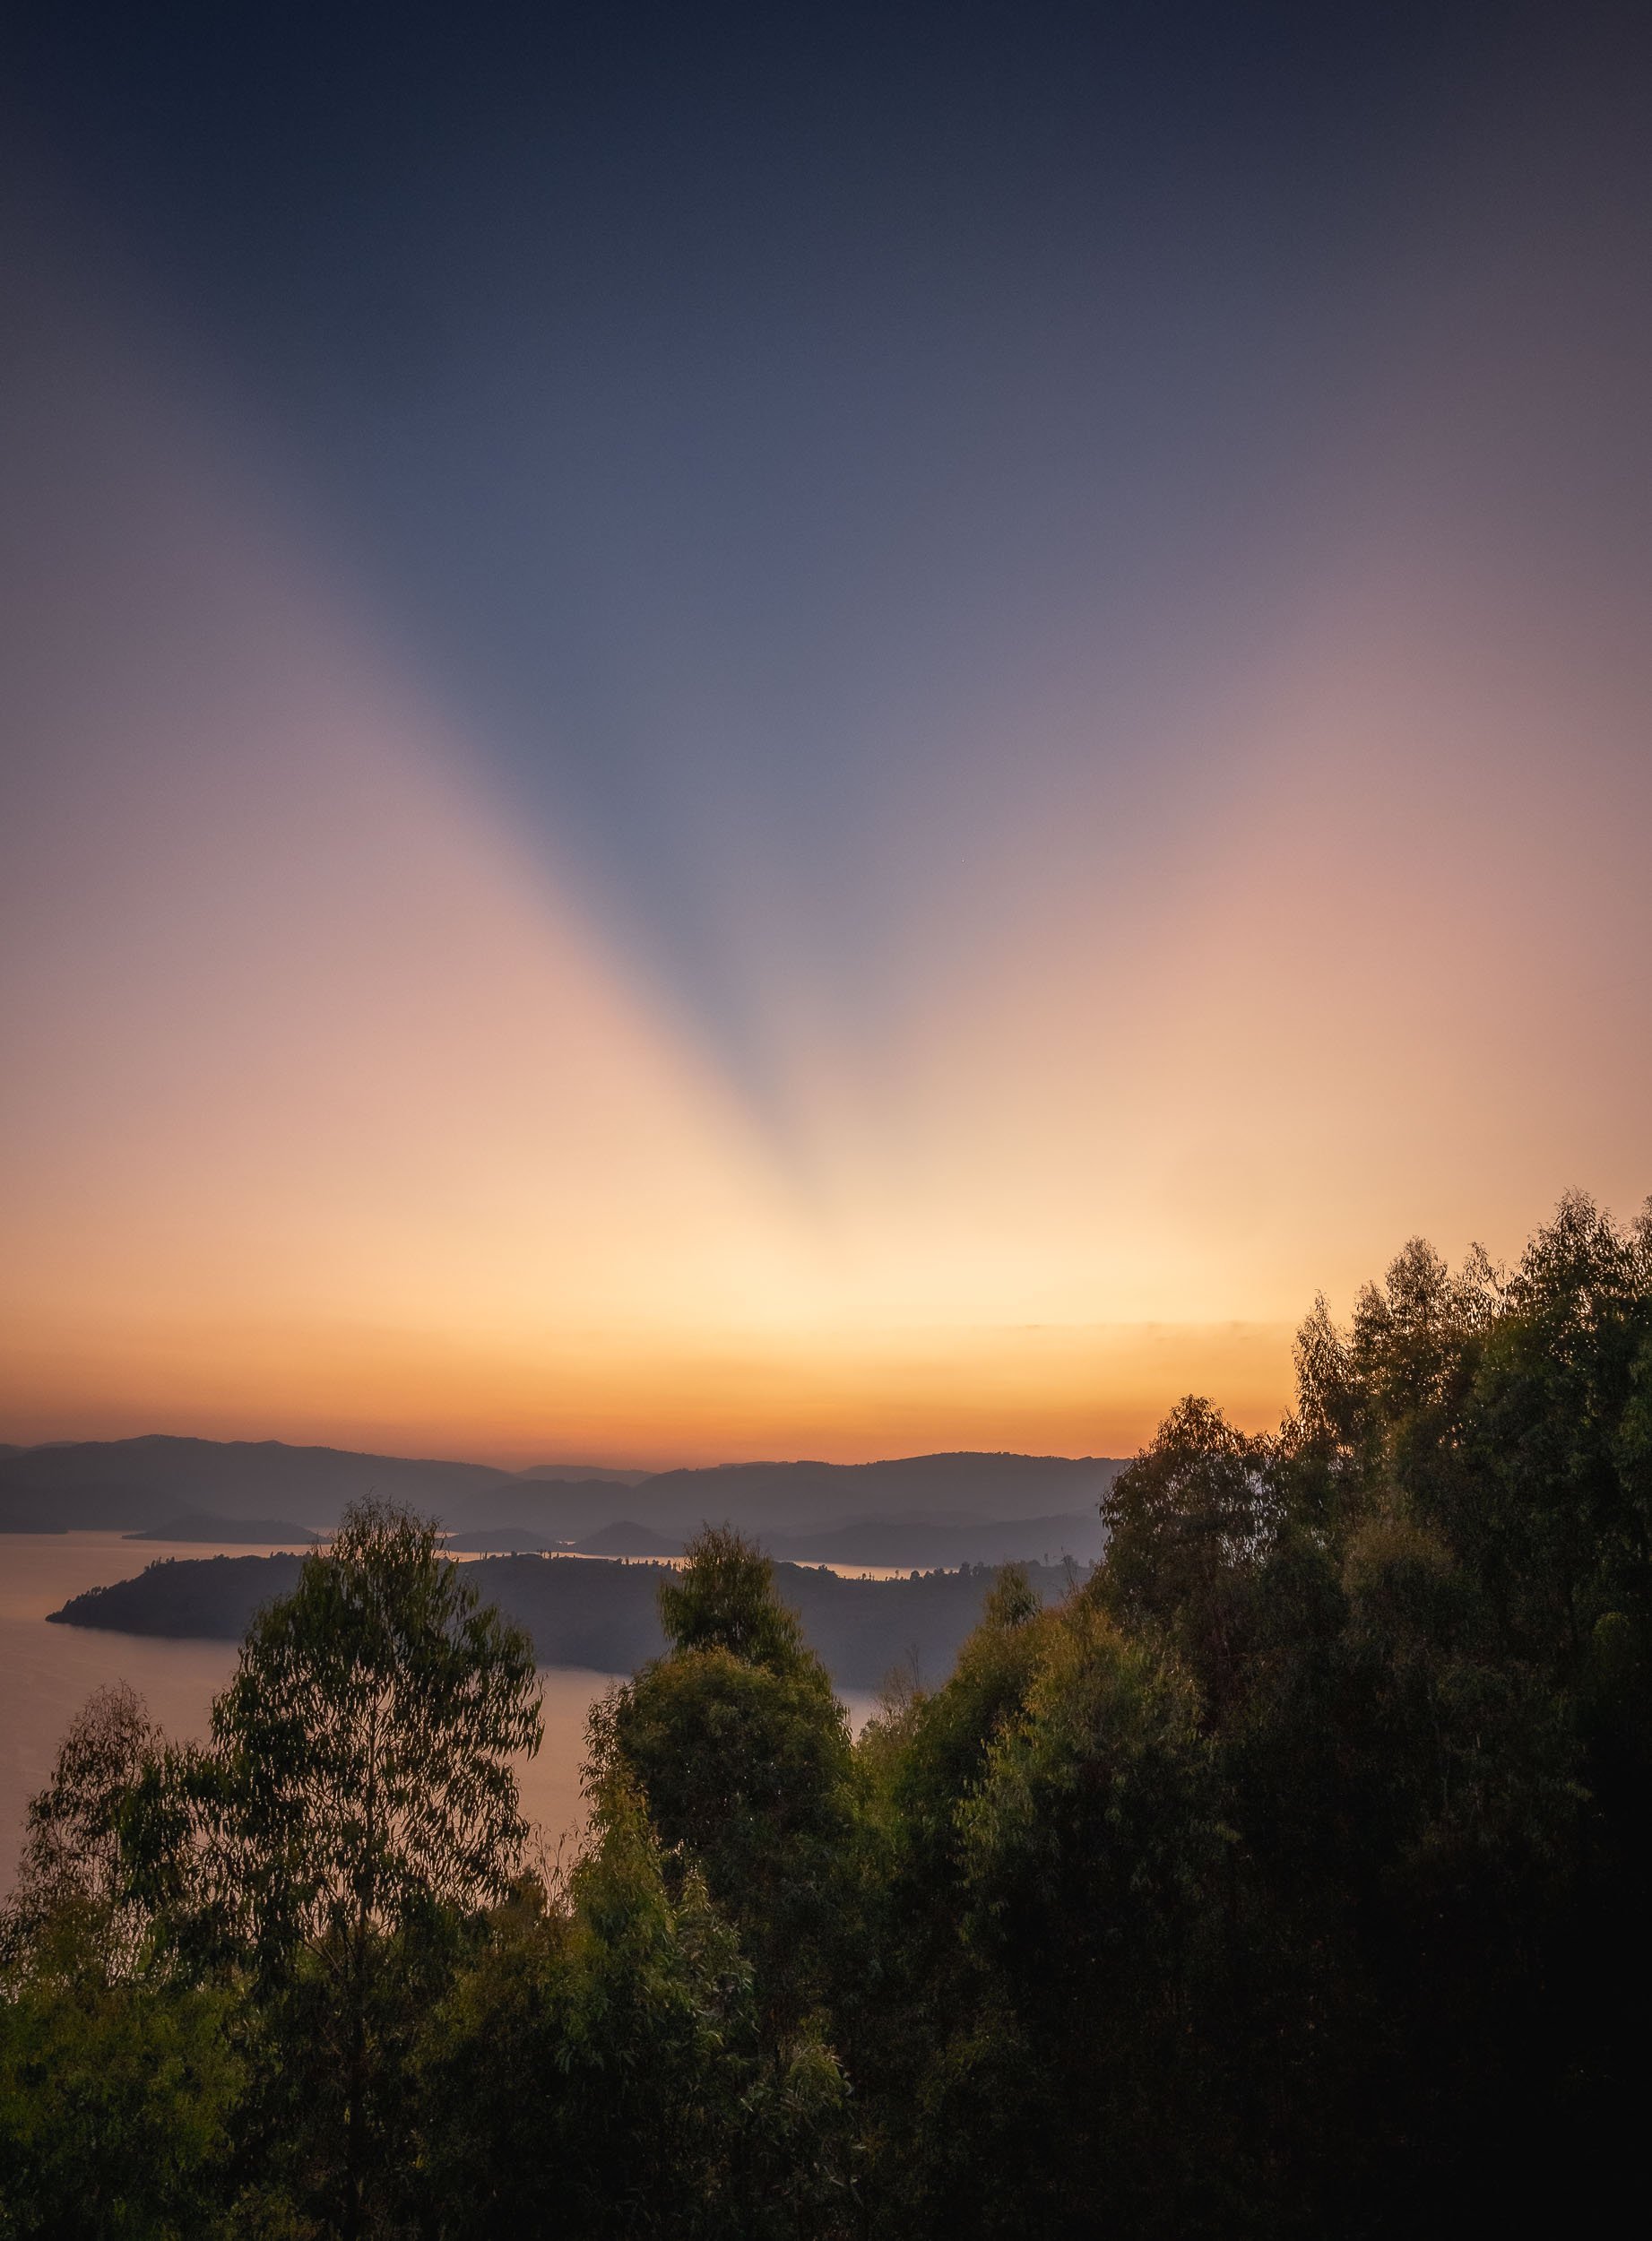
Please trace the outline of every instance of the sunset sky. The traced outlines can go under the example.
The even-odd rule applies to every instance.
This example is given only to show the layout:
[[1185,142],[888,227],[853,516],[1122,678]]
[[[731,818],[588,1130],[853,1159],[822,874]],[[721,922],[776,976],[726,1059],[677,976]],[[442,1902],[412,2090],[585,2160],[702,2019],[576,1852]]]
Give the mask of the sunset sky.
[[184,1432],[530,1460],[652,1463],[973,1448],[1129,1453],[1189,1388],[1259,1425],[1287,1402],[1291,1331],[1321,1288],[1339,1312],[1412,1233],[1509,1256],[1570,1186],[1630,1216],[1652,1186],[1652,82],[1639,12],[1598,6],[78,9],[23,6],[0,109],[0,1440]]

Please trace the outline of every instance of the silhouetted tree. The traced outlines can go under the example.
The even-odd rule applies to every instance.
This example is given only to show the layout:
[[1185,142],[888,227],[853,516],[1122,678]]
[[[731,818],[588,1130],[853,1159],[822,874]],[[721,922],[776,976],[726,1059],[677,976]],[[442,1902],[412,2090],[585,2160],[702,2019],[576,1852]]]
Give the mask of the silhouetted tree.
[[756,1972],[757,1997],[778,2042],[828,1995],[846,1891],[844,1877],[853,1821],[852,1760],[846,1718],[822,1664],[803,1641],[797,1620],[775,1597],[771,1564],[757,1549],[729,1530],[710,1527],[692,1541],[683,1573],[661,1588],[661,1609],[669,1648],[601,1708],[593,1723],[594,1757],[601,1779],[612,1772],[635,1785],[670,1856],[702,1874],[711,1898],[734,1925]]
[[531,1656],[411,1517],[369,1510],[255,1623],[204,1750],[169,1751],[128,1692],[89,1705],[35,1807],[0,1950],[0,2236],[398,2234],[836,2241],[1382,2241],[1398,2230],[1514,2230],[1538,2216],[1595,2224],[1637,2185],[1645,2012],[1652,1984],[1652,1213],[1627,1230],[1573,1196],[1506,1274],[1475,1250],[1457,1271],[1414,1240],[1339,1328],[1321,1300],[1298,1336],[1296,1406],[1273,1435],[1241,1432],[1205,1399],[1181,1401],[1107,1496],[1104,1560],[1053,1609],[1010,1567],[942,1685],[895,1684],[858,1744],[761,1552],[727,1530],[704,1533],[660,1597],[668,1648],[592,1715],[590,1842],[566,1875],[525,1873],[511,1758],[537,1737]]
[[424,2167],[428,2175],[432,2231],[447,2237],[558,2231],[580,2241],[666,2235],[723,2241],[779,2241],[843,2232],[844,2079],[827,2047],[804,2035],[778,2069],[765,2048],[749,1964],[695,1870],[670,1876],[637,1794],[617,1777],[597,1796],[593,1842],[565,1882],[529,1882],[495,1918],[490,1940],[431,2019],[423,2054]]

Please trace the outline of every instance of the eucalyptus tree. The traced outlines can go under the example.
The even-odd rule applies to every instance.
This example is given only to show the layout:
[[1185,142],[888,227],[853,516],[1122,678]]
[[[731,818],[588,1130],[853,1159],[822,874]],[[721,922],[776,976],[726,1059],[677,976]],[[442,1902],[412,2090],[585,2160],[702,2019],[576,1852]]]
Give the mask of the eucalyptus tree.
[[667,1851],[703,1875],[713,1901],[731,1919],[755,1969],[759,1998],[780,2039],[829,1994],[836,1946],[844,1930],[843,1905],[853,1830],[853,1759],[845,1716],[819,1658],[806,1645],[796,1616],[777,1598],[770,1561],[735,1532],[708,1527],[691,1544],[687,1569],[662,1587],[659,1602],[669,1648],[599,1709],[592,1729],[596,1782],[618,1775],[636,1785]]
[[525,1832],[514,1760],[538,1748],[541,1712],[529,1638],[481,1603],[463,1567],[443,1556],[435,1527],[402,1510],[368,1502],[350,1511],[331,1546],[307,1558],[295,1589],[260,1614],[243,1644],[233,1679],[212,1708],[211,1747],[179,1770],[195,1822],[202,1908],[224,1951],[241,1957],[276,2028],[272,2133],[307,2141],[309,2185],[348,2237],[367,2229],[394,2178],[394,2143],[402,2116],[403,2058],[419,2012],[439,1991],[458,1942],[518,1876]]
[[175,1968],[131,1887],[124,1832],[133,1799],[162,1750],[162,1738],[134,1690],[122,1683],[96,1691],[65,1732],[48,1784],[30,1804],[13,1891],[0,1911],[0,2231],[9,2241],[110,2233],[157,2236],[210,2230],[227,2180],[244,2073],[235,2046],[234,1996],[222,1986],[196,1985]]
[[427,2228],[438,2241],[490,2241],[494,2235],[566,2234],[581,2241],[844,2241],[855,2227],[842,2176],[850,2112],[842,2071],[818,2040],[803,2035],[777,2065],[765,2044],[750,1964],[695,1870],[672,1874],[636,1791],[621,1778],[603,1782],[594,1796],[591,1841],[567,1874],[522,1887],[428,2021],[422,2041],[420,2149]]
[[132,1975],[142,1957],[148,1930],[143,1910],[133,1901],[122,1826],[128,1803],[164,1750],[164,1738],[134,1689],[122,1681],[94,1691],[63,1736],[48,1785],[30,1802],[13,1891],[0,1914],[0,1957],[26,1970],[53,1940],[72,1939],[83,1956],[95,1956],[106,1973],[117,1977]]

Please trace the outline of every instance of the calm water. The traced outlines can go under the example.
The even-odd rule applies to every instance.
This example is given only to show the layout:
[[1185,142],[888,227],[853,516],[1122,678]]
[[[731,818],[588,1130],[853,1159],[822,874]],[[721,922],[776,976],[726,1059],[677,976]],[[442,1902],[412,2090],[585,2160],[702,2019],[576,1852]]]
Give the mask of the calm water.
[[[59,1536],[0,1535],[0,1891],[11,1887],[27,1802],[46,1783],[63,1731],[91,1691],[108,1683],[125,1679],[145,1698],[151,1715],[173,1738],[203,1737],[211,1700],[233,1672],[236,1645],[219,1641],[157,1639],[44,1623],[45,1614],[82,1590],[133,1576],[157,1556],[267,1553],[244,1544],[127,1543],[117,1533],[80,1532]],[[583,1821],[579,1778],[588,1708],[612,1678],[583,1669],[543,1668],[544,1740],[537,1757],[520,1767],[523,1805],[549,1847]]]

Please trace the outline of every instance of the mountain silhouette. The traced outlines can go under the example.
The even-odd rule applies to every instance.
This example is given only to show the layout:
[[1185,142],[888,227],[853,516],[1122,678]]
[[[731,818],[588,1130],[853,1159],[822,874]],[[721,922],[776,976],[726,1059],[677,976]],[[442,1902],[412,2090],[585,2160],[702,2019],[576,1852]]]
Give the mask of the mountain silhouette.
[[152,1533],[181,1519],[228,1520],[222,1538],[244,1537],[247,1523],[279,1519],[325,1532],[351,1502],[372,1495],[405,1503],[475,1545],[598,1544],[613,1553],[661,1553],[683,1543],[705,1521],[734,1524],[789,1558],[908,1566],[1099,1553],[1099,1500],[1121,1466],[1117,1460],[966,1451],[844,1465],[816,1460],[750,1462],[636,1475],[553,1476],[579,1466],[536,1466],[528,1475],[461,1460],[394,1458],[318,1447],[151,1435],[123,1441],[56,1444],[0,1456],[0,1531],[97,1528]]

